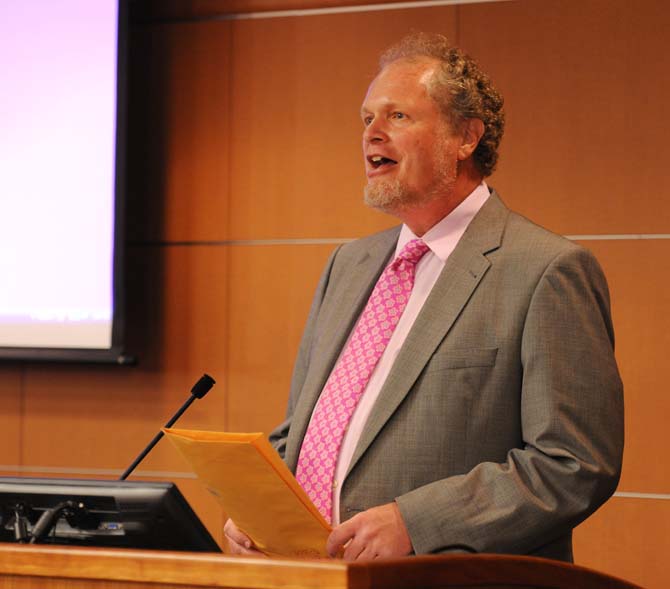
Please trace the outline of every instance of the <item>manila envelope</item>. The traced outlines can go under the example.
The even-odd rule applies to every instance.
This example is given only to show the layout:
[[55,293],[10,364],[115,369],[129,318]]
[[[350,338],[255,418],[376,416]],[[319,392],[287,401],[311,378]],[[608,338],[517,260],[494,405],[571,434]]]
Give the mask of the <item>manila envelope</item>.
[[231,433],[164,428],[164,432],[208,489],[218,500],[227,514],[261,551],[270,556],[309,557],[314,558],[327,557],[326,543],[331,527],[322,516],[274,449],[261,433]]

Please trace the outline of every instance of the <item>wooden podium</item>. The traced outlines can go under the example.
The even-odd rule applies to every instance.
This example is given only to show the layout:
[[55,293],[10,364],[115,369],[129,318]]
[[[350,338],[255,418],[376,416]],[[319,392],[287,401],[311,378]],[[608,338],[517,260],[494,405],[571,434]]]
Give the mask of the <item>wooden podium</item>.
[[639,586],[584,568],[549,560],[516,556],[484,555],[423,556],[392,560],[350,564],[333,560],[295,560],[242,558],[211,554],[115,549],[91,549],[1,544],[0,549],[0,589],[188,589],[212,588],[263,589],[378,589],[464,588],[613,589],[631,589]]

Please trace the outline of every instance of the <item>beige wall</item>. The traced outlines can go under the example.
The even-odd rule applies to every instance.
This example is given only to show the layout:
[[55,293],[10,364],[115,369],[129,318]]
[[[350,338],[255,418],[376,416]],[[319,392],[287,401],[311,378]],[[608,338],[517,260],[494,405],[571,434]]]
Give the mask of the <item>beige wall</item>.
[[[179,424],[184,427],[267,432],[283,415],[292,363],[312,293],[323,264],[335,243],[392,225],[394,221],[361,205],[360,103],[381,49],[410,29],[443,32],[479,59],[506,96],[508,121],[499,170],[490,180],[509,205],[557,232],[575,237],[597,254],[610,280],[619,361],[626,388],[627,440],[624,471],[618,495],[576,531],[576,561],[654,588],[668,578],[661,555],[670,553],[670,474],[667,437],[670,325],[664,312],[670,305],[668,262],[670,255],[670,210],[662,187],[669,131],[670,76],[664,59],[670,12],[663,0],[519,0],[422,8],[245,19],[215,19],[223,9],[240,10],[240,3],[211,0],[191,3],[148,2],[136,7],[138,16],[132,30],[128,235],[129,350],[141,359],[136,368],[5,364],[0,366],[0,466],[1,472],[82,476],[120,472],[182,401],[194,381],[206,370],[219,381],[207,398],[196,403]],[[161,444],[141,468],[142,477],[174,478],[218,539],[223,515],[167,444]],[[297,7],[310,3],[254,0],[246,9]],[[353,2],[321,2],[321,6],[347,5]]]

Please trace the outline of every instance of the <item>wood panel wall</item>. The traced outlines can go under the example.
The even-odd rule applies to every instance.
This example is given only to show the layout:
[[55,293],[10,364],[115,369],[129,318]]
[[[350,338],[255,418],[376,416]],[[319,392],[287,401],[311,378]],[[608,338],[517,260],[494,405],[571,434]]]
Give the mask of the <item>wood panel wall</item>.
[[[670,326],[665,310],[669,307],[670,210],[662,187],[668,150],[670,81],[665,51],[670,12],[663,0],[518,0],[402,9],[234,18],[224,12],[241,8],[233,2],[136,2],[131,37],[128,260],[129,350],[141,359],[137,367],[6,364],[0,366],[0,470],[4,475],[117,476],[178,406],[202,371],[211,372],[219,384],[180,421],[182,427],[236,431],[267,431],[282,419],[292,364],[314,287],[328,254],[337,243],[393,225],[394,220],[365,208],[360,200],[363,177],[358,110],[381,49],[411,29],[443,32],[478,59],[506,96],[508,121],[499,170],[490,180],[509,205],[551,229],[580,241],[596,253],[610,280],[619,362],[626,389],[626,446],[624,471],[617,496],[576,530],[576,561],[654,588],[668,581],[663,555],[670,553],[670,475],[667,434]],[[176,480],[214,535],[221,539],[222,513],[167,444],[160,444],[136,476]],[[282,3],[257,1],[246,9],[281,9]],[[343,6],[353,2],[323,2]]]

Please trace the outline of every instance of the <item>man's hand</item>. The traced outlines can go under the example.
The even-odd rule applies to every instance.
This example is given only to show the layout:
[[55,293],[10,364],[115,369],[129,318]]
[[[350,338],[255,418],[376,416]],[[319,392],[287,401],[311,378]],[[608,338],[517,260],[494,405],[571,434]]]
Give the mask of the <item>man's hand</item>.
[[411,554],[412,546],[407,530],[396,502],[387,504],[370,509],[356,515],[349,520],[334,528],[327,542],[327,550],[330,556],[334,557],[344,548],[343,558],[348,561],[359,560],[369,560],[379,558],[394,558]]
[[232,520],[229,518],[224,526],[224,534],[227,540],[230,554],[239,555],[247,555],[259,557],[265,557],[265,555],[254,547],[253,542],[245,534],[240,531]]

